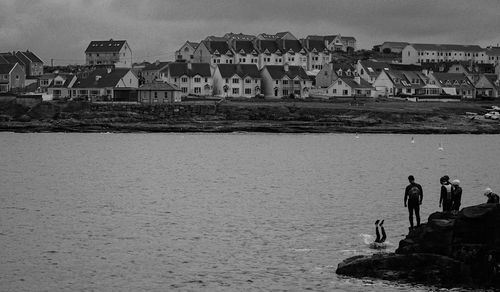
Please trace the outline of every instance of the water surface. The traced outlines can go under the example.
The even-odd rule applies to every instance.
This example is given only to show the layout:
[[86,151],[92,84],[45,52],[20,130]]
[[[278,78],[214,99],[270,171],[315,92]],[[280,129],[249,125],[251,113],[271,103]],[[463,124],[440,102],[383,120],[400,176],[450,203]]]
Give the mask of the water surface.
[[[411,143],[412,135],[390,135],[310,134],[299,135],[257,134],[124,134],[0,133],[0,291],[239,291],[243,290],[278,291],[361,291],[426,291],[428,287],[402,285],[374,280],[358,280],[336,276],[335,270],[339,262],[352,255],[371,253],[360,234],[374,234],[373,223],[376,219],[384,219],[392,251],[407,232],[407,211],[403,206],[403,191],[410,173],[424,188],[423,219],[438,209],[439,177],[445,174],[462,181],[464,206],[485,202],[482,191],[487,186],[500,191],[499,149],[500,135],[414,135],[415,143]],[[437,150],[440,142],[445,151]]]

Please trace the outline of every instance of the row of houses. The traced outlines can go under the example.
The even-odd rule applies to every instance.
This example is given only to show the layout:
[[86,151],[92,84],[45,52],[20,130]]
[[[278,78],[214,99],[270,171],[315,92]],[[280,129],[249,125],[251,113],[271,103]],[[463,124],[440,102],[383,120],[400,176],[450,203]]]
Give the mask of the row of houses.
[[307,70],[320,70],[323,66],[331,61],[333,52],[351,52],[356,50],[356,40],[353,36],[329,35],[324,36],[314,35],[310,35],[302,39],[299,39],[289,32],[280,32],[275,34],[270,34],[262,33],[258,35],[248,35],[240,33],[228,33],[221,37],[209,36],[200,42],[196,42],[186,41],[175,54],[177,61],[199,63],[208,63],[214,67],[219,64],[255,64],[260,70],[268,65],[284,65],[299,66]]
[[482,64],[486,63],[493,64],[500,62],[500,47],[492,47],[482,48],[477,45],[465,45],[443,44],[407,44],[402,50],[402,64],[418,64],[425,63],[446,62],[469,61]]
[[[218,64],[214,69],[207,63],[192,63],[176,62],[168,63],[163,67],[158,66],[160,62],[151,65],[150,70],[146,67],[142,74],[148,76],[147,81],[140,86],[140,76],[133,69],[125,68],[99,68],[84,74],[51,74],[47,82],[46,92],[56,98],[81,98],[92,101],[107,100],[116,100],[117,89],[120,95],[125,89],[130,90],[148,88],[159,88],[159,84],[174,91],[178,91],[179,96],[193,95],[198,96],[213,96],[225,98],[250,98],[258,96],[264,96],[270,98],[279,98],[286,97],[307,98],[313,82],[302,67],[286,65],[269,65],[260,70],[255,64]],[[156,100],[148,97],[140,100]],[[149,77],[153,74],[154,78]]]
[[404,97],[415,96],[423,97],[440,96],[449,96],[456,99],[489,98],[498,98],[500,94],[500,64],[494,66],[490,64],[486,66],[479,64],[459,62],[440,67],[439,65],[429,66],[419,66],[395,64],[365,60],[359,60],[355,65],[345,64],[330,64],[321,70],[316,77],[316,88],[313,93],[328,97],[338,96]]

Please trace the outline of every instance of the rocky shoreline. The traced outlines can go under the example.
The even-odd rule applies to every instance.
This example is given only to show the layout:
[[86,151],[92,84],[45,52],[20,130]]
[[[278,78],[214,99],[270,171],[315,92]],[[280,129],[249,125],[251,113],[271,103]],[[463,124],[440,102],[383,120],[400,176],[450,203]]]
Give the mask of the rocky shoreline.
[[340,263],[336,272],[341,275],[356,277],[368,277],[450,288],[455,287],[482,288],[500,288],[500,224],[500,204],[482,204],[464,208],[456,215],[445,213],[437,212],[429,216],[428,222],[413,230],[400,242],[397,250],[393,253],[380,253],[370,256],[357,256],[349,258]]
[[500,134],[500,121],[486,120],[480,116],[472,117],[466,114],[473,111],[482,114],[489,105],[466,103],[447,104],[443,103],[418,104],[406,102],[369,102],[361,104],[317,102],[260,102],[186,103],[176,105],[154,106],[109,104],[67,103],[44,102],[31,108],[23,107],[12,102],[0,104],[0,131],[21,132],[170,132],[228,133],[233,132],[294,133],[387,133],[414,134]]

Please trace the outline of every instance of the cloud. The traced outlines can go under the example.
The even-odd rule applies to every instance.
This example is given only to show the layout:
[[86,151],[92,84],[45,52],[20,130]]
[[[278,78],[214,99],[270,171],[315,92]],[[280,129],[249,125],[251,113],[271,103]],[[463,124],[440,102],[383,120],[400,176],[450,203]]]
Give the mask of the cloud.
[[0,3],[0,51],[27,49],[37,52],[47,63],[53,58],[60,63],[81,63],[84,59],[84,50],[91,40],[115,38],[128,40],[136,60],[173,59],[173,53],[185,40],[198,41],[209,35],[222,35],[228,31],[255,34],[265,32],[290,31],[299,38],[310,34],[339,34],[355,36],[361,48],[367,48],[387,40],[415,42],[480,44],[484,46],[500,42],[497,29],[500,25],[500,19],[496,15],[500,9],[500,1],[494,0],[471,1],[465,0],[421,0],[417,1],[397,0],[372,0],[368,1],[354,0],[251,0],[139,0],[5,0]]

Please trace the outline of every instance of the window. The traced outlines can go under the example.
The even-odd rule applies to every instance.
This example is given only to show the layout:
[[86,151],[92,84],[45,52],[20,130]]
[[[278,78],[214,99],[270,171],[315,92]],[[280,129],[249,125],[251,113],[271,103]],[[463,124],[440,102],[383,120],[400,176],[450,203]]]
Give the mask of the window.
[[338,85],[342,85],[342,81],[340,80],[338,80]]
[[287,89],[283,89],[282,92],[283,92],[283,96],[288,96],[289,95],[289,91]]
[[248,95],[252,93],[250,88],[245,88],[245,94]]
[[98,90],[91,90],[90,94],[91,92],[91,96],[92,95],[96,96],[97,94],[98,96],[99,92]]
[[174,82],[177,82],[177,78],[174,78]]
[[232,81],[233,84],[239,84],[239,79],[237,78],[233,78]]
[[300,85],[300,80],[294,80],[294,84],[296,85]]
[[188,78],[186,77],[182,77],[181,80],[182,82],[187,83],[188,82]]
[[154,94],[154,99],[157,99],[158,97],[158,92],[155,91]]
[[229,83],[229,79],[227,77],[225,80],[225,83]]
[[181,89],[182,93],[187,93],[188,92],[188,88],[186,87],[182,87]]
[[232,93],[236,95],[239,94],[239,88],[233,88],[232,91]]
[[245,83],[249,84],[250,82],[251,84],[251,79],[247,78],[246,80],[245,78]]
[[284,80],[282,81],[283,85],[288,85],[288,80]]
[[168,97],[168,92],[165,91],[164,94],[164,99],[167,99]]
[[332,90],[333,95],[334,94],[338,93],[337,92],[337,91],[334,87]]
[[200,94],[201,92],[201,87],[194,87],[194,93],[196,94]]
[[208,78],[203,79],[206,81],[204,82],[208,82]]
[[279,80],[276,80],[275,83],[277,86],[279,84]]
[[343,95],[348,95],[348,93],[349,95],[348,90],[343,90]]
[[201,82],[201,78],[199,77],[195,77],[194,80],[195,83],[200,83]]

